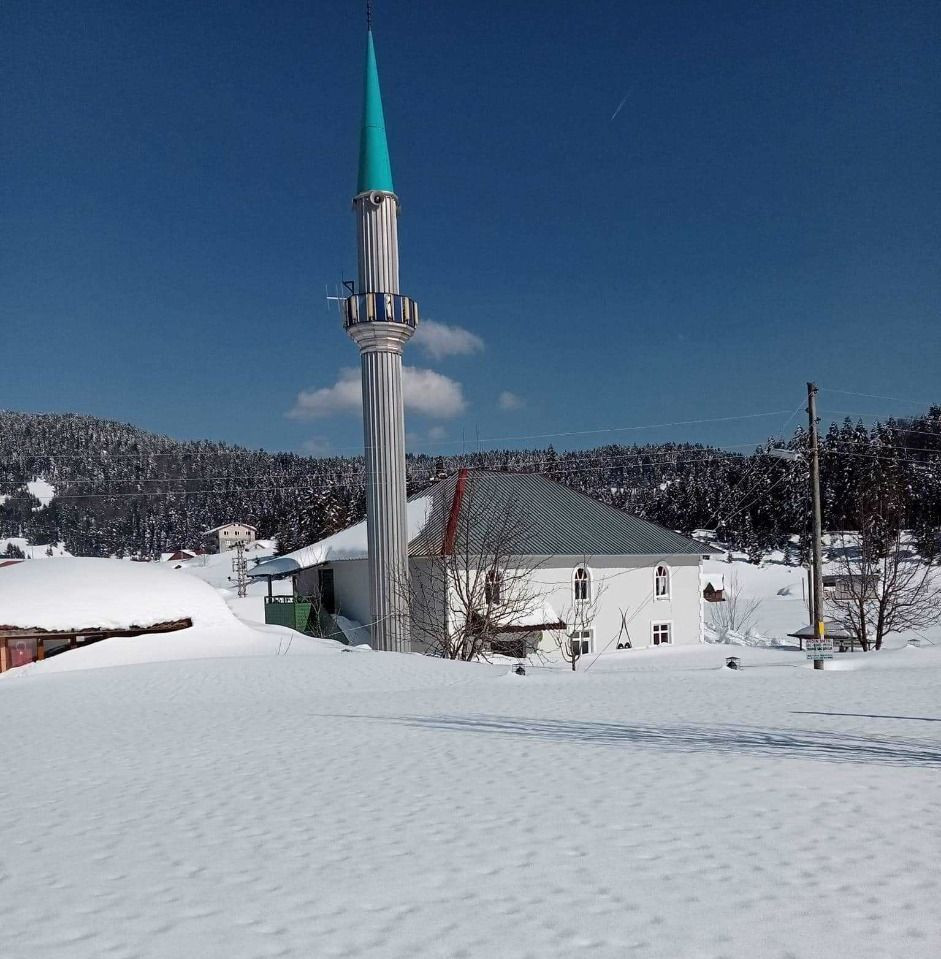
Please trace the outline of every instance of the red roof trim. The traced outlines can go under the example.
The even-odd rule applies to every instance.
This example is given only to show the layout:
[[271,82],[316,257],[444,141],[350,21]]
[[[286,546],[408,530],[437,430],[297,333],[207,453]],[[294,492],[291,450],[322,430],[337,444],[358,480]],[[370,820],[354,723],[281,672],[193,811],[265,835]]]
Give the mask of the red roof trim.
[[441,550],[441,555],[449,555],[453,553],[461,507],[466,487],[468,472],[468,468],[462,468],[458,473],[445,536]]

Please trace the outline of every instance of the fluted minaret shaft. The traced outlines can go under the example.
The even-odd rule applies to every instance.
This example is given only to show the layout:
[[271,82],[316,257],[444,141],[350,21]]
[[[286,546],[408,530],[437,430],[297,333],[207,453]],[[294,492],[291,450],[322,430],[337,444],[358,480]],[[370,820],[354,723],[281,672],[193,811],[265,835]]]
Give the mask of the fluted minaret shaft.
[[361,355],[366,469],[367,475],[367,524],[374,649],[409,652],[408,567],[408,537],[406,507],[404,428],[401,353],[393,350],[364,350]]
[[358,273],[359,291],[364,292],[399,293],[399,273],[397,219],[397,202],[395,196],[377,191],[355,198],[354,203],[357,219],[358,247]]
[[367,36],[365,91],[357,194],[353,200],[357,218],[358,290],[346,301],[346,330],[360,348],[362,381],[367,507],[367,524],[372,642],[375,649],[406,652],[410,650],[409,629],[408,539],[405,470],[405,444],[402,351],[418,323],[418,304],[400,293],[397,225],[398,201],[393,189],[372,33]]
[[[414,330],[411,324],[394,321],[395,307],[404,299],[399,295],[396,216],[397,204],[395,196],[374,191],[354,199],[357,215],[359,259],[359,284],[364,293],[354,297],[359,322],[347,322],[347,329],[361,349],[367,508],[367,528],[373,646],[378,650],[409,651],[408,568],[408,537],[406,504],[404,403],[402,383],[402,349]],[[387,313],[388,304],[394,305],[391,313]]]

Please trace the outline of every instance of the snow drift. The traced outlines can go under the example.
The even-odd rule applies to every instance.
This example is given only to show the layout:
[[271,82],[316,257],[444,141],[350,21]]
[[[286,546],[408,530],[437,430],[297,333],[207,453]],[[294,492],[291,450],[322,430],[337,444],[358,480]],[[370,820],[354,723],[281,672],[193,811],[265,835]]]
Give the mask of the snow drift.
[[229,625],[233,618],[222,598],[208,585],[195,578],[183,577],[157,565],[104,559],[72,558],[46,562],[27,562],[5,569],[0,577],[0,625],[48,630],[98,629],[128,629],[188,618],[197,626]]

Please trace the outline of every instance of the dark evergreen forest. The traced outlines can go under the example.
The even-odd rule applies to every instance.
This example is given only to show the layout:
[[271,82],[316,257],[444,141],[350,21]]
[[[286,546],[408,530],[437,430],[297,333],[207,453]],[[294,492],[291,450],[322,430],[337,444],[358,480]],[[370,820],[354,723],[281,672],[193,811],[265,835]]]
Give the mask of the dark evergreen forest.
[[[315,541],[365,516],[363,462],[357,457],[310,458],[205,441],[181,442],[120,423],[74,414],[37,414],[0,411],[0,537],[23,536],[33,543],[63,542],[74,555],[155,557],[162,551],[199,545],[203,531],[231,519],[257,525],[261,538],[277,537],[282,552]],[[788,437],[770,437],[765,445],[746,455],[694,444],[614,445],[564,453],[553,449],[493,450],[459,456],[408,456],[409,493],[416,492],[461,466],[541,472],[597,499],[685,533],[698,529],[715,529],[719,542],[747,552],[756,562],[768,549],[785,549],[788,561],[802,562],[809,519],[807,436],[800,428]],[[830,427],[822,437],[821,459],[825,527],[854,530],[875,515],[913,530],[923,556],[938,557],[941,525],[941,407],[935,406],[923,415],[866,426],[848,421]],[[56,497],[44,508],[26,489],[27,482],[42,476],[55,487]],[[800,454],[789,461],[768,453],[782,447]]]

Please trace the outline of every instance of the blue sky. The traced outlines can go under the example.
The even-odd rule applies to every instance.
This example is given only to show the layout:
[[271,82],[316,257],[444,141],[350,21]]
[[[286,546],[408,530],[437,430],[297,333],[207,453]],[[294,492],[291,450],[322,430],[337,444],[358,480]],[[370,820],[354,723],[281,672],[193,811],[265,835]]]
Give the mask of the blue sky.
[[[583,446],[615,441],[685,439],[731,445],[759,441],[801,404],[804,381],[875,396],[821,393],[822,411],[905,414],[936,400],[941,345],[939,44],[941,9],[935,3],[461,2],[376,3],[376,39],[396,186],[401,199],[402,286],[435,325],[405,353],[412,384],[407,426],[413,449],[452,451],[481,444]],[[273,449],[355,452],[362,447],[355,386],[356,351],[323,296],[356,269],[353,214],[364,37],[362,4],[355,2],[9,2],[0,8],[0,331],[0,408],[85,411],[180,437],[209,437]],[[687,423],[774,411],[769,417]],[[683,422],[687,425],[639,430],[621,428]]]

